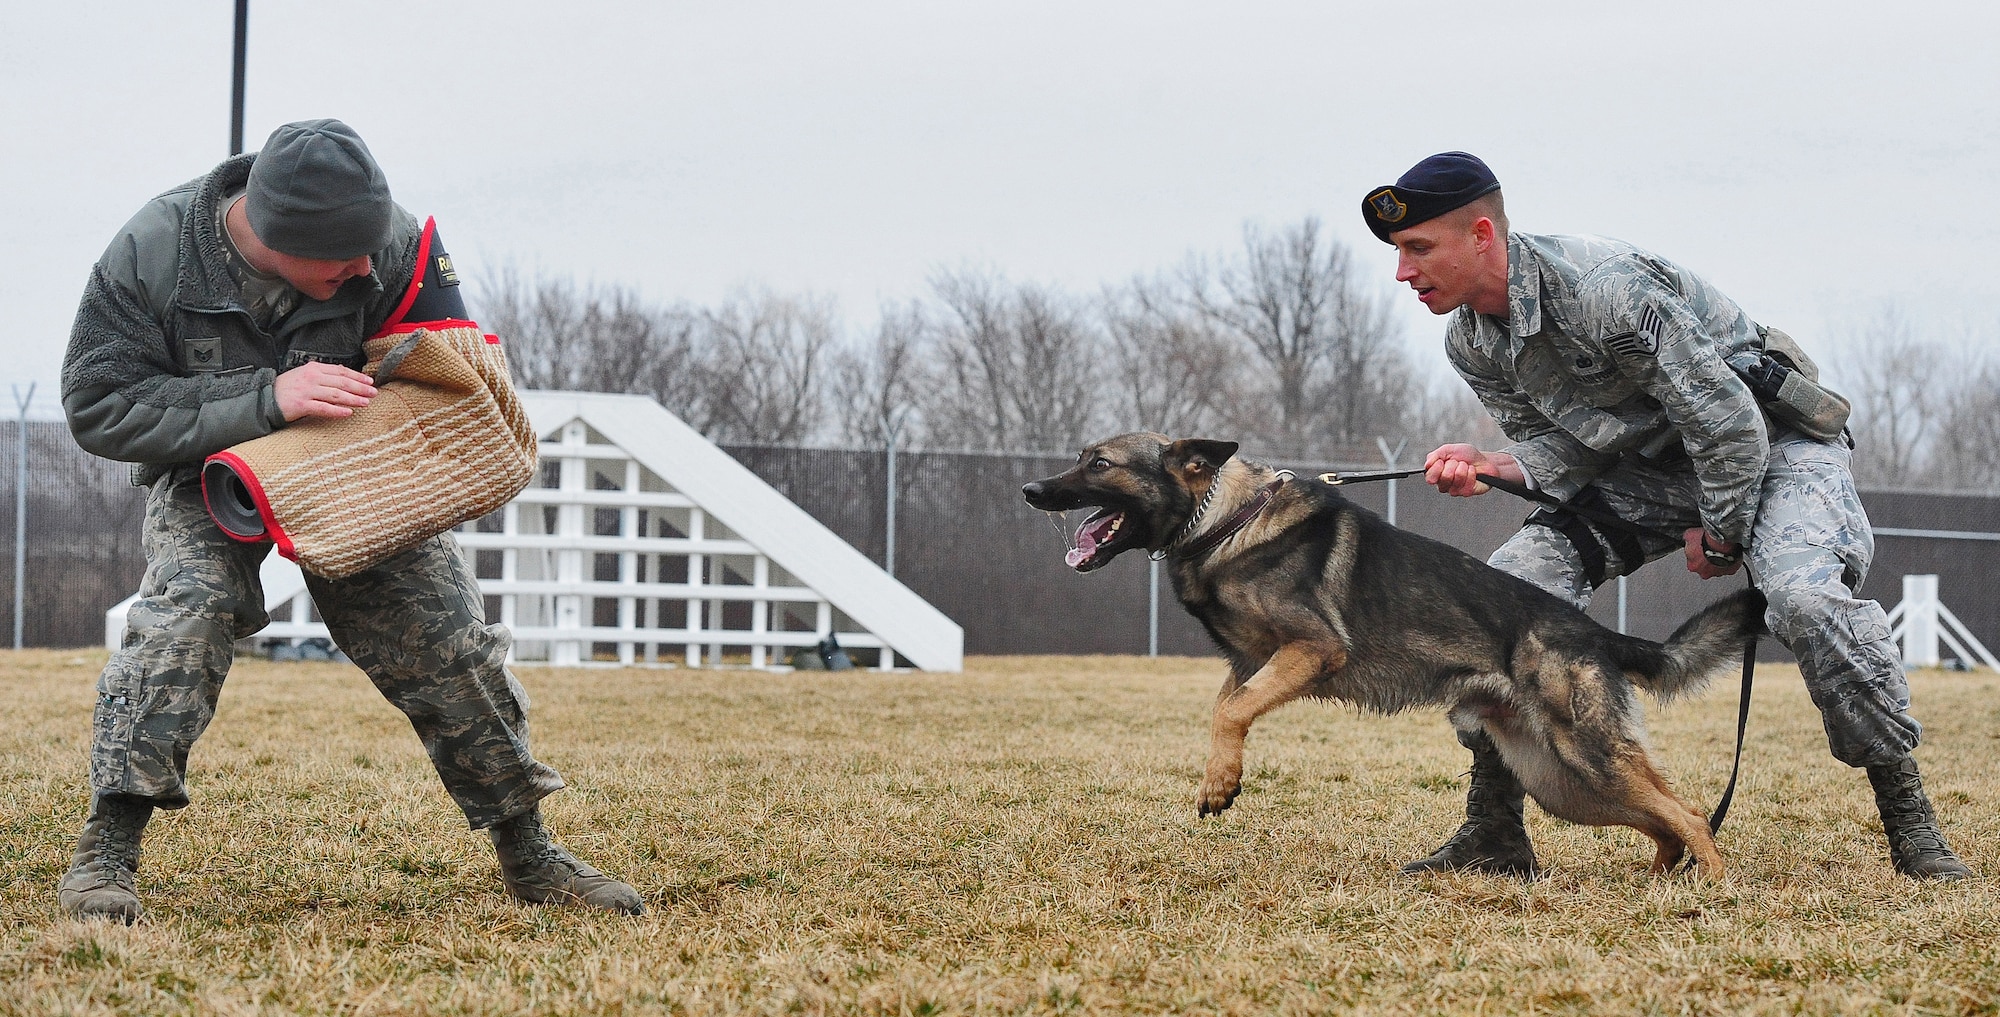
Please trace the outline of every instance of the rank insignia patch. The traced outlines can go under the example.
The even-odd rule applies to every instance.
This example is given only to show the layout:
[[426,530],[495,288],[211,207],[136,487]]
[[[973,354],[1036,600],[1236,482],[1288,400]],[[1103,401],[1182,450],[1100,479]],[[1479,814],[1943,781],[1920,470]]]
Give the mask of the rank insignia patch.
[[433,259],[442,286],[456,286],[460,284],[452,263],[451,257],[447,254],[440,254]]
[[1648,306],[1641,311],[1636,330],[1610,335],[1604,340],[1606,345],[1615,351],[1629,356],[1653,356],[1657,354],[1666,331],[1664,320],[1655,308]]
[[186,364],[190,370],[203,371],[214,371],[220,366],[220,337],[206,337],[183,339],[183,347]]
[[1385,187],[1369,197],[1368,201],[1377,218],[1385,222],[1393,223],[1401,221],[1408,214],[1408,206],[1396,198],[1392,188]]

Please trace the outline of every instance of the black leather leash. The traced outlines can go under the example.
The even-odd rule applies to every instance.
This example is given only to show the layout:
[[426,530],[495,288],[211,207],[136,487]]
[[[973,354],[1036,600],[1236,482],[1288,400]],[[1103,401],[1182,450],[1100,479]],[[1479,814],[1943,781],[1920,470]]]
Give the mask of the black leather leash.
[[1736,790],[1749,712],[1755,666],[1757,639],[1751,639],[1746,646],[1742,670],[1735,752],[1731,774],[1724,791],[1708,821],[1711,834],[1718,832],[1728,811]]
[[[1644,536],[1676,543],[1682,542],[1683,537],[1638,524],[1587,505],[1575,505],[1524,485],[1485,474],[1476,474],[1476,479],[1492,488],[1569,513],[1593,523],[1637,536]],[[1712,834],[1719,831],[1730,807],[1738,782],[1753,686],[1757,641],[1754,637],[1746,642],[1742,667],[1737,729],[1732,769],[1726,787],[1707,821]],[[1425,473],[1425,468],[1364,473],[1323,473],[1317,479],[1331,486],[1406,478]]]

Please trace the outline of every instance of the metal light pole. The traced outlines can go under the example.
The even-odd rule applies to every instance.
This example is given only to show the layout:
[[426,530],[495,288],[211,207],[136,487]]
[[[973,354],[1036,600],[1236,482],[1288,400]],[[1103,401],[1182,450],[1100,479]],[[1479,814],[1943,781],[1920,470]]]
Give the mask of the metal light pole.
[[[1398,459],[1407,444],[1407,438],[1402,439],[1392,452],[1383,437],[1378,436],[1376,440],[1388,470],[1393,471],[1398,468]],[[1387,482],[1386,505],[1386,521],[1392,526],[1396,524],[1397,514],[1397,480],[1391,479]]]
[[31,381],[24,398],[18,385],[12,386],[18,409],[17,424],[17,452],[13,605],[13,649],[20,650],[23,646],[23,633],[25,577],[26,487],[28,475],[27,466],[27,411],[34,395],[36,384]]
[[896,464],[896,448],[899,435],[907,420],[908,411],[906,407],[900,407],[882,416],[880,424],[885,441],[886,473],[885,511],[885,548],[884,569],[892,578],[895,574],[896,518],[897,487]]
[[245,90],[246,74],[247,28],[248,0],[235,0],[233,81],[230,153],[232,157],[241,154],[243,150]]

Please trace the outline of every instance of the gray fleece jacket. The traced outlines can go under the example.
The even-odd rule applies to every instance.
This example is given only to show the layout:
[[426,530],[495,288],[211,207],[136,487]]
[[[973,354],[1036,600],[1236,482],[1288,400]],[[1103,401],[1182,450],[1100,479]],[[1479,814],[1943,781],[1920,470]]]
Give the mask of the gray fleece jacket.
[[386,321],[413,278],[420,226],[408,212],[397,206],[391,244],[373,257],[373,275],[351,279],[327,301],[305,300],[267,334],[252,322],[216,232],[224,197],[244,187],[254,155],[228,159],[209,174],[164,193],[143,207],[120,231],[91,272],[70,338],[62,373],[62,401],[72,431],[80,446],[98,456],[134,463],[133,482],[146,485],[178,465],[198,463],[209,454],[285,426],[273,391],[276,374],[313,360],[362,367],[362,343]]

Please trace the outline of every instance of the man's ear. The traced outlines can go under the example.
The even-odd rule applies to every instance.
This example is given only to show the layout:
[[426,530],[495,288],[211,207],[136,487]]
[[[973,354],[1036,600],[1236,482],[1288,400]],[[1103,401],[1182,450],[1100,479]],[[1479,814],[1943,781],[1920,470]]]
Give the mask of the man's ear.
[[1240,446],[1236,442],[1204,439],[1181,439],[1173,442],[1166,451],[1165,460],[1169,466],[1181,465],[1194,468],[1218,469],[1233,456]]
[[1475,219],[1471,227],[1476,250],[1483,252],[1497,239],[1497,225],[1488,217],[1481,216]]

